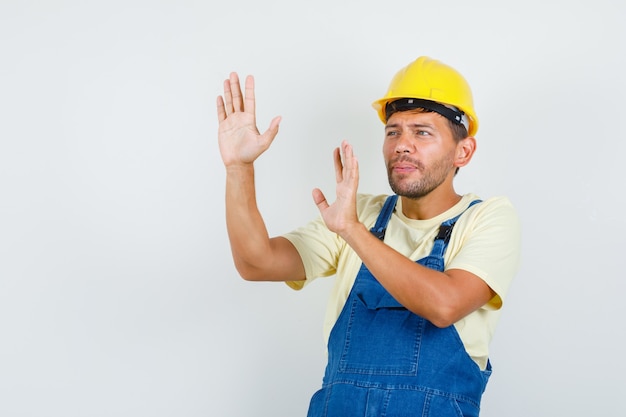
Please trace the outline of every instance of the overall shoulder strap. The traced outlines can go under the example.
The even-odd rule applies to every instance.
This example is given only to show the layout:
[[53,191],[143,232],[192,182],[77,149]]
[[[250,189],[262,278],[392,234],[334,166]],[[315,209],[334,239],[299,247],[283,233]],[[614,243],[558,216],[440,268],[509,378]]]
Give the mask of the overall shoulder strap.
[[431,252],[431,256],[435,256],[443,258],[443,255],[445,252],[449,243],[453,228],[456,222],[461,216],[468,209],[474,205],[481,202],[483,200],[473,200],[463,212],[456,216],[452,218],[445,221],[440,225],[438,233],[434,240],[434,246]]
[[389,219],[390,219],[396,204],[398,196],[396,195],[389,195],[386,200],[374,226],[369,231],[381,240],[384,240],[386,229]]

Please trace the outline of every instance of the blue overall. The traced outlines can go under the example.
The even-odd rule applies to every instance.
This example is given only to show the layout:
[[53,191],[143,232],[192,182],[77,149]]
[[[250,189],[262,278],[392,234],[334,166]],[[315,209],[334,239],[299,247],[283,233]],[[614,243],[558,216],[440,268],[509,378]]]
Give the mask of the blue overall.
[[[311,398],[308,417],[399,417],[403,416],[458,417],[478,416],[481,398],[491,372],[491,365],[483,372],[467,353],[454,326],[439,329],[427,320],[409,311],[397,302],[362,264],[350,294],[330,334],[328,345],[328,360],[322,388]],[[442,223],[430,255],[416,262],[441,272],[444,268],[444,255],[454,224],[460,215]],[[386,201],[371,232],[382,240],[388,222],[395,207],[397,196],[392,194]]]

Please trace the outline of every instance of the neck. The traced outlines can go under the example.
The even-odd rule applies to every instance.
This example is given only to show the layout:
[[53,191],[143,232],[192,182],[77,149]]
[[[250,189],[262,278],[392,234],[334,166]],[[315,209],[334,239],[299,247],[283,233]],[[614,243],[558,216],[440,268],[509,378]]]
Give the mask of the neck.
[[435,190],[427,195],[416,199],[412,199],[407,197],[402,196],[402,212],[407,218],[419,220],[424,220],[432,218],[444,212],[454,206],[461,200],[462,196],[458,195],[453,189],[448,192],[442,193]]

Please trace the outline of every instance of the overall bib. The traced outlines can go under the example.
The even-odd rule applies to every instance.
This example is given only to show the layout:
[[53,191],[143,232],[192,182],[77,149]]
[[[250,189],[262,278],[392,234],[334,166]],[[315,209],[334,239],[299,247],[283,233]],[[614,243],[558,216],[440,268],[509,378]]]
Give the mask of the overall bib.
[[[330,334],[328,345],[328,361],[322,387],[311,399],[308,417],[399,417],[403,416],[456,417],[475,417],[479,415],[480,401],[491,372],[490,363],[483,372],[467,353],[454,325],[441,329],[403,307],[380,285],[363,263],[346,303]],[[458,215],[442,223],[430,255],[416,262],[433,269],[443,271],[445,250]],[[371,232],[382,240],[388,222],[395,207],[398,195],[391,195],[386,201]]]

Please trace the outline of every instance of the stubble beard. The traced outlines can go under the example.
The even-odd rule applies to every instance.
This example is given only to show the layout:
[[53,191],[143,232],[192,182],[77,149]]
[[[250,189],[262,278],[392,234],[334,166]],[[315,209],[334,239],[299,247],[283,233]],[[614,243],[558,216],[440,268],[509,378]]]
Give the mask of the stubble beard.
[[449,168],[451,164],[451,159],[444,158],[435,162],[430,168],[426,168],[422,163],[410,160],[417,168],[422,174],[422,177],[412,182],[405,181],[407,175],[403,174],[397,174],[394,176],[391,166],[391,162],[387,167],[389,184],[393,192],[397,195],[411,199],[419,199],[429,194],[443,183],[447,177]]

